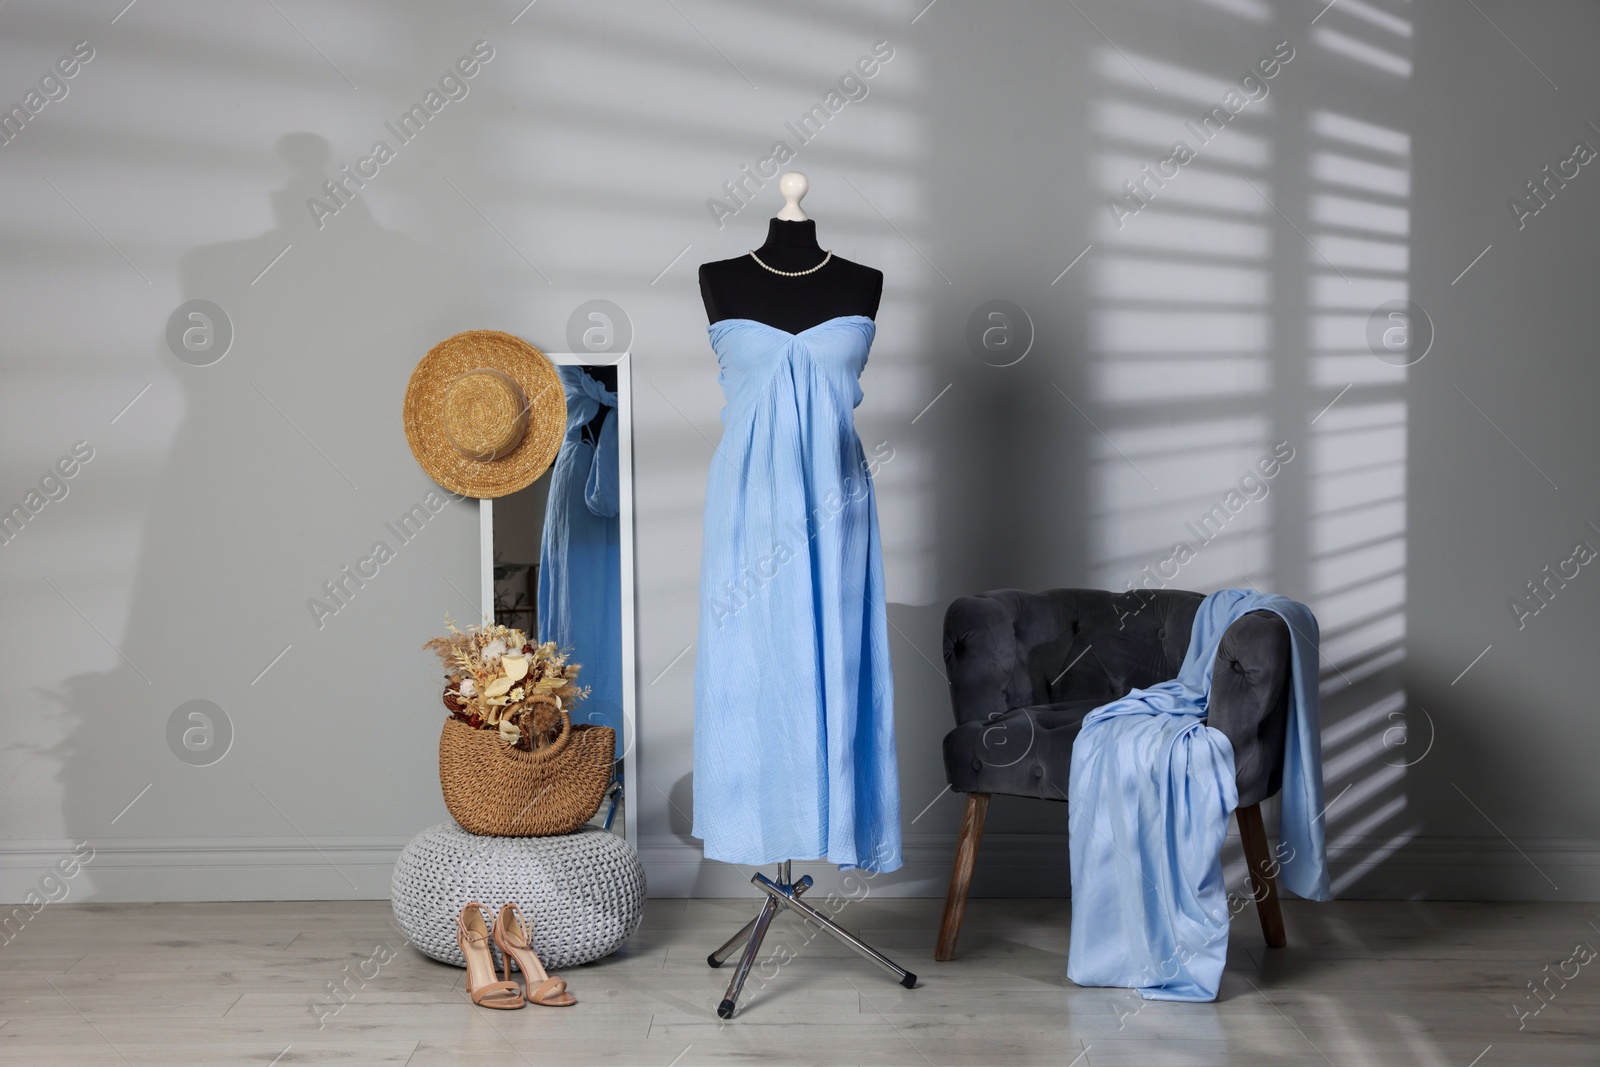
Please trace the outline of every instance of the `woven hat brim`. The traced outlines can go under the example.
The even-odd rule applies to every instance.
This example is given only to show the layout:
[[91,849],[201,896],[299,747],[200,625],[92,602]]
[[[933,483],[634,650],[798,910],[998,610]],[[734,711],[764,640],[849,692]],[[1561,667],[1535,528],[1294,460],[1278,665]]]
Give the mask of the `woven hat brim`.
[[[538,349],[514,335],[490,329],[461,332],[439,343],[422,358],[410,377],[403,404],[404,431],[411,451],[426,473],[450,492],[474,498],[497,498],[519,490],[535,482],[553,463],[565,435],[566,403],[563,387],[554,365]],[[513,451],[498,460],[482,461],[465,456],[449,441],[442,422],[443,401],[450,384],[463,373],[486,367],[504,372],[519,384],[530,407],[525,437]]]

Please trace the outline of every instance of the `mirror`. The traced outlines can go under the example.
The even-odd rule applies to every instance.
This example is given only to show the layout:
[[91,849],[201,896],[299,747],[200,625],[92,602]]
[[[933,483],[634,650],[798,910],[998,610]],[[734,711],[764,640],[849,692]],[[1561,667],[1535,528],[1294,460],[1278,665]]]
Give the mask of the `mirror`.
[[550,469],[527,488],[494,500],[480,500],[481,571],[480,589],[485,615],[527,633],[536,642],[554,641],[581,669],[578,680],[591,694],[572,709],[572,722],[609,726],[617,731],[617,777],[592,822],[636,842],[636,806],[628,802],[627,785],[638,780],[634,770],[633,479],[631,445],[631,392],[629,355],[547,354],[558,370],[567,399],[567,426],[561,449]]

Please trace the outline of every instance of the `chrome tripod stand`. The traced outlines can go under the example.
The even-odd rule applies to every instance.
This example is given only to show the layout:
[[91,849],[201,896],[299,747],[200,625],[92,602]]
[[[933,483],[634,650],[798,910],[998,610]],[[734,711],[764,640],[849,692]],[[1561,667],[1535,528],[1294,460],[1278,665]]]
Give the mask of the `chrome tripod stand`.
[[901,967],[835,923],[827,916],[799,898],[814,884],[810,876],[802,876],[798,881],[792,880],[790,860],[779,864],[776,881],[757,871],[750,880],[766,897],[758,914],[723,945],[707,957],[708,966],[719,969],[742,943],[745,947],[717,1013],[723,1020],[734,1016],[739,996],[754,964],[771,923],[780,908],[791,910],[805,921],[813,922],[824,931],[897,977],[901,985],[909,989],[916,986],[917,976]]

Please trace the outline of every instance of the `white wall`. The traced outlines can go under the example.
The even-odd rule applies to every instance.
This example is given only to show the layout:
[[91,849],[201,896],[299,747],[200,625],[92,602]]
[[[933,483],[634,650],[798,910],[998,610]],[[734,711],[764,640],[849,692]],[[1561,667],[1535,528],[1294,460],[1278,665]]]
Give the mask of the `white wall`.
[[[1591,47],[1600,17],[1588,4],[1351,0],[1335,5],[1244,0],[975,4],[890,0],[793,4],[553,0],[452,4],[57,3],[16,0],[0,9],[0,104],[15,101],[80,39],[95,55],[0,153],[1,505],[11,506],[78,440],[95,455],[0,553],[0,892],[18,900],[79,840],[95,847],[72,899],[383,896],[399,844],[444,815],[435,779],[435,665],[419,647],[449,613],[473,613],[477,517],[451,503],[403,547],[386,529],[432,488],[406,451],[397,412],[408,371],[433,342],[461,329],[492,326],[563,351],[572,312],[594,298],[624,307],[634,334],[639,522],[640,843],[656,893],[737,893],[748,872],[702,863],[689,830],[693,654],[701,507],[721,407],[693,268],[760,243],[775,192],[717,225],[705,202],[781,139],[797,148],[823,244],[889,275],[859,430],[895,450],[879,481],[890,593],[908,865],[887,891],[940,894],[961,802],[945,794],[938,744],[950,721],[939,655],[941,614],[952,597],[992,587],[1134,582],[1278,440],[1296,457],[1171,584],[1205,589],[1248,581],[1309,600],[1324,623],[1329,822],[1339,889],[1349,895],[1593,898],[1600,889],[1600,798],[1590,766],[1599,736],[1582,676],[1600,613],[1600,581],[1585,568],[1521,629],[1508,601],[1582,539],[1598,547],[1589,317],[1599,179],[1586,167],[1521,231],[1505,201],[1580,138],[1600,147]],[[998,799],[980,863],[980,892],[1065,891],[1065,806]],[[1118,228],[1106,200],[1285,39],[1296,55],[1167,188]],[[305,203],[341,164],[355,161],[478,40],[494,58],[320,230]],[[1425,307],[1437,341],[1415,367],[1390,367],[1367,349],[1367,314],[1391,298]],[[220,363],[189,367],[168,350],[167,317],[191,298],[220,304],[237,334]],[[173,710],[198,698],[222,707],[235,733],[226,757],[205,768],[181,763],[166,739]],[[1016,366],[988,366],[967,346],[968,319],[991,299],[1025,309],[1034,344]],[[804,147],[786,129],[881,39],[894,58]],[[319,629],[305,602],[382,538],[398,556]]]

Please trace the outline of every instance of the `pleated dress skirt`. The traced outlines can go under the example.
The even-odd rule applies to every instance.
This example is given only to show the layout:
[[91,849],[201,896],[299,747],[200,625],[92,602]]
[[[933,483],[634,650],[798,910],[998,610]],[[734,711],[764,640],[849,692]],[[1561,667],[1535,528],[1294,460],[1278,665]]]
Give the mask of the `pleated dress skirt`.
[[882,455],[867,456],[854,428],[853,413],[862,396],[859,384],[876,328],[866,316],[843,316],[794,334],[748,319],[724,319],[708,328],[725,395],[724,432],[708,475],[695,674],[693,829],[709,858],[747,866],[821,858],[845,867],[888,872],[901,866],[899,798],[881,548],[872,473]]

